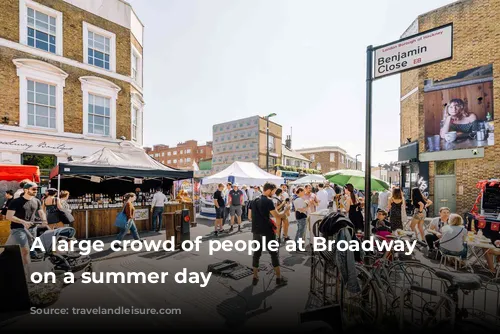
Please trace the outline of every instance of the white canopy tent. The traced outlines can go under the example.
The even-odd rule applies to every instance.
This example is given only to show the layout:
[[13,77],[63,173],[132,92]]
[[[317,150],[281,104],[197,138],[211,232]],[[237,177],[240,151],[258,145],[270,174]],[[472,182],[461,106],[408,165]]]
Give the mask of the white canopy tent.
[[249,162],[242,162],[236,161],[222,171],[211,176],[202,179],[202,184],[208,184],[232,182],[240,185],[258,186],[268,182],[274,183],[278,186],[284,183],[284,178],[276,176],[266,172],[253,163]]
[[327,181],[325,177],[321,175],[317,174],[312,174],[305,176],[294,181],[289,184],[294,185],[301,185],[315,183],[323,183]]

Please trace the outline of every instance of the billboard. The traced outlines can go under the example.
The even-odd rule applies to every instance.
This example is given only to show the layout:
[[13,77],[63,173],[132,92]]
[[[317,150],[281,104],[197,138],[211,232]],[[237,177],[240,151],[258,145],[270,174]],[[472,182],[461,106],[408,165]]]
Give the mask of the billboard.
[[424,119],[425,147],[427,152],[446,151],[461,149],[466,149],[494,145],[494,135],[493,80],[493,66],[489,65],[464,70],[451,77],[438,81],[426,80],[424,87]]
[[376,79],[440,61],[452,58],[453,48],[453,24],[443,26],[401,39],[397,41],[374,48],[374,78]]

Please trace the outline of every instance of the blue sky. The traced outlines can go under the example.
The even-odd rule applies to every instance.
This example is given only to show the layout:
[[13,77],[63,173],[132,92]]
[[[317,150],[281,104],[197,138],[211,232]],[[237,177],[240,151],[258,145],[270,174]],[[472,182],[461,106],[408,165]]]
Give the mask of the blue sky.
[[[453,2],[449,0],[366,0],[350,1],[314,0],[128,0],[145,26],[144,47],[144,76],[145,94],[144,137],[146,146],[163,143],[169,145],[191,139],[203,142],[211,140],[213,124],[256,115],[278,114],[273,120],[283,126],[283,138],[292,131],[292,148],[333,145],[344,147],[351,156],[362,153],[360,160],[364,160],[366,47],[371,44],[378,45],[397,40],[418,15]],[[373,82],[373,123],[372,164],[397,160],[397,152],[384,152],[399,147],[400,78],[396,75]]]

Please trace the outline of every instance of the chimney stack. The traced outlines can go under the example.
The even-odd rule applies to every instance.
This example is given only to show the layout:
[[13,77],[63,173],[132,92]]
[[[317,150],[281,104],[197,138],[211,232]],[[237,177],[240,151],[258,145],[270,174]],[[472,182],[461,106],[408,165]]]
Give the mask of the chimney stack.
[[285,141],[285,146],[290,150],[292,149],[291,144],[292,144],[291,141],[291,136],[288,135]]

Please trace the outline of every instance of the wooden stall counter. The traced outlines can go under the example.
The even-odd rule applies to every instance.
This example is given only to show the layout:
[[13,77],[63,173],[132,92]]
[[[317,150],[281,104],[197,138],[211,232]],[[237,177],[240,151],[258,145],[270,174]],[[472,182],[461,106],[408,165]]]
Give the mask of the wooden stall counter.
[[10,234],[10,222],[5,220],[1,220],[0,218],[0,245],[4,245],[6,242]]

